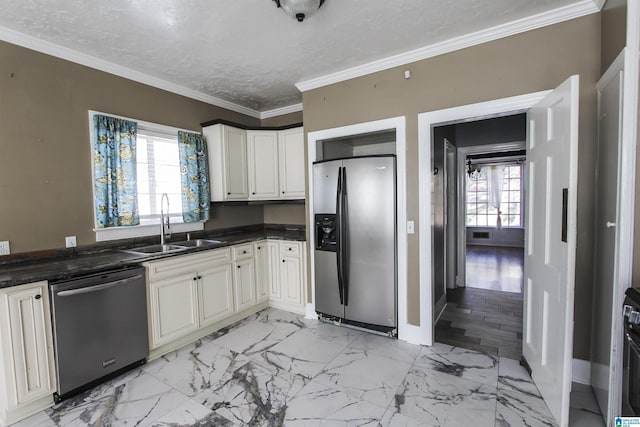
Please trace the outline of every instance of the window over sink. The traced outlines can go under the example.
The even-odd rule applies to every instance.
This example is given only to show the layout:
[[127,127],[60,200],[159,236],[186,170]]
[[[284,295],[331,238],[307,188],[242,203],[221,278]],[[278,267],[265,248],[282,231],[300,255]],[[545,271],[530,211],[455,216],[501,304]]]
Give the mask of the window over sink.
[[[187,173],[183,158],[182,168],[178,132],[196,133],[168,126],[90,111],[89,120],[91,135],[95,234],[97,241],[102,241],[154,235],[159,233],[162,194],[166,193],[169,200],[169,215],[172,232],[182,232],[202,230],[204,221],[186,222],[183,217],[183,198],[193,196],[191,188],[186,188],[183,175]],[[98,121],[107,122],[111,129],[104,131]],[[117,129],[121,124],[127,130],[120,135]],[[116,133],[107,133],[113,130],[115,120]],[[105,189],[105,186],[117,187]],[[187,197],[184,192],[191,192]],[[164,207],[166,216],[166,200]]]

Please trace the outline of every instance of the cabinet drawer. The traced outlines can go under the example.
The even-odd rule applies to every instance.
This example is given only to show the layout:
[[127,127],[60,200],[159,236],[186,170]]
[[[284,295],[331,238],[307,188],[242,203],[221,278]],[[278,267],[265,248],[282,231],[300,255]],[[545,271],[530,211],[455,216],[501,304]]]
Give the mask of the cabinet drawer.
[[149,280],[175,276],[187,272],[193,272],[197,270],[199,264],[205,263],[208,265],[214,265],[227,263],[231,263],[231,252],[229,248],[216,249],[204,251],[192,254],[177,256],[164,260],[148,262],[144,264],[147,268],[148,276]]
[[251,242],[251,244],[240,245],[232,247],[233,260],[237,260],[251,258],[254,256],[254,246]]
[[281,242],[280,245],[281,252],[281,256],[299,256],[300,254],[300,245],[299,243],[287,242]]

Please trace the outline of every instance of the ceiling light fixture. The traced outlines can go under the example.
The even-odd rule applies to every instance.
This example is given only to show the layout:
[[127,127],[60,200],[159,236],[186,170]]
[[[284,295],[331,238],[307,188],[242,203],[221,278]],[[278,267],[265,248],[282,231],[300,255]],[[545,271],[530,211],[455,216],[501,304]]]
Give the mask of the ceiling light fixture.
[[276,4],[278,8],[282,8],[285,13],[291,17],[297,19],[300,23],[306,18],[311,17],[323,4],[326,0],[273,0]]

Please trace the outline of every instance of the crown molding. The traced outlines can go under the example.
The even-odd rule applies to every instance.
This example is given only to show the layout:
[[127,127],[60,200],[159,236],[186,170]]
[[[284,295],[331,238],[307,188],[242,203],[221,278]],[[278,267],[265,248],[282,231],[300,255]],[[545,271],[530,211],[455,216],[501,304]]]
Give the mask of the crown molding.
[[108,73],[180,95],[256,118],[261,118],[261,112],[249,108],[178,85],[156,77],[121,66],[87,54],[81,53],[71,49],[37,38],[0,26],[0,40],[14,44],[46,54]]
[[350,68],[337,72],[296,83],[296,87],[303,92],[400,66],[470,47],[532,30],[599,12],[605,0],[582,0],[576,3],[479,31],[389,57]]
[[265,119],[291,113],[298,112],[303,110],[303,103],[294,104],[289,106],[283,107],[278,108],[261,112],[259,119]]

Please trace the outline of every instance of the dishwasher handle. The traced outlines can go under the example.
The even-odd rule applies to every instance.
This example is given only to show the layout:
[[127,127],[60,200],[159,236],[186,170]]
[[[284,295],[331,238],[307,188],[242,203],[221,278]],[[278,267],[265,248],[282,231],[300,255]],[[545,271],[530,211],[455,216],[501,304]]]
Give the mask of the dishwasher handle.
[[55,295],[60,297],[71,296],[88,293],[95,292],[127,283],[136,280],[138,280],[144,277],[143,275],[138,275],[98,285],[90,286],[76,289],[72,289],[58,292]]

